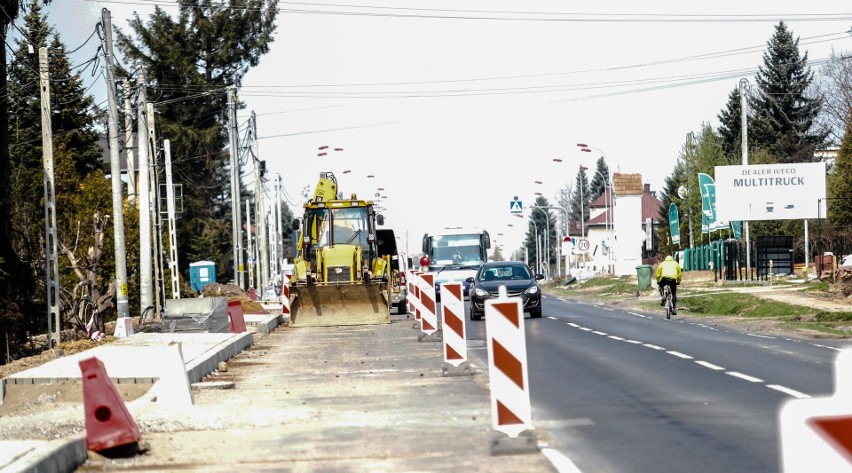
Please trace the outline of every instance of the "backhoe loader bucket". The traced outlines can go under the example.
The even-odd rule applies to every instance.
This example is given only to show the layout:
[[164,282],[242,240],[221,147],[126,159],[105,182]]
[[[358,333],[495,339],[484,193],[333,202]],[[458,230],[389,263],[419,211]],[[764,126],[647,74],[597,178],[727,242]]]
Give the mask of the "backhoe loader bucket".
[[327,284],[318,283],[306,286],[295,287],[293,291],[296,296],[293,304],[290,323],[290,327],[329,326],[364,325],[390,323],[390,308],[387,296],[383,292],[378,284],[353,283]]

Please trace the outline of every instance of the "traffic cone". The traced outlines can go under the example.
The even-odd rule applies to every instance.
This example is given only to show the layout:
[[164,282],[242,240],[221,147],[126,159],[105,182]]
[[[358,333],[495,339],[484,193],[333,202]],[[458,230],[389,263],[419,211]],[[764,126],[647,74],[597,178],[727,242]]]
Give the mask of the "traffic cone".
[[87,449],[100,453],[105,456],[138,453],[141,449],[140,445],[141,435],[138,427],[132,418],[112,382],[107,375],[103,363],[98,359],[93,357],[79,361],[82,374]]

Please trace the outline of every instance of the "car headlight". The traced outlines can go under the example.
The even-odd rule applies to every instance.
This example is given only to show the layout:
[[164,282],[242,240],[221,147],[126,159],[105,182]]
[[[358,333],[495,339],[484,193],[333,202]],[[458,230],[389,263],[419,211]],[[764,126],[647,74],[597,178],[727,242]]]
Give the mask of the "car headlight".
[[537,294],[539,289],[538,286],[533,286],[529,288],[528,288],[523,292],[526,294]]
[[487,291],[483,289],[478,288],[476,289],[475,290],[475,295],[479,297],[486,297],[490,296],[490,293]]

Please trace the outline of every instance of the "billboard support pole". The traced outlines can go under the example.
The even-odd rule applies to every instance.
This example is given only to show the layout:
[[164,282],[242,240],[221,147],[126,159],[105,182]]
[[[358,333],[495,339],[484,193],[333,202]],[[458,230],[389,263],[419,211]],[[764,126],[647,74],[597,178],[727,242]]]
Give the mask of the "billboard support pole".
[[[741,126],[742,138],[741,143],[742,161],[742,165],[748,165],[747,125],[747,101],[746,94],[749,88],[749,81],[743,77],[739,82],[741,105]],[[750,281],[751,275],[750,245],[749,242],[749,222],[744,220],[744,235],[746,243],[746,267],[747,271],[746,278]]]

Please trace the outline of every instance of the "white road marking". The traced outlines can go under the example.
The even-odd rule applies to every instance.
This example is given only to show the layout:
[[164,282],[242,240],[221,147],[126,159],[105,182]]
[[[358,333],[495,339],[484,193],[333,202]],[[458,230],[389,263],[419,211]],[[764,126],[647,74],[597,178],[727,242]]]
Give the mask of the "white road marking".
[[623,340],[627,343],[634,344],[642,344],[643,342],[635,340]]
[[616,336],[612,335],[610,335],[607,337],[616,340],[622,341],[625,340],[621,337]]
[[692,359],[694,358],[690,356],[676,351],[667,351],[667,353],[683,359]]
[[551,319],[552,320],[557,320],[557,318],[556,317],[548,316],[547,318]]
[[567,323],[568,325],[573,327],[577,328],[581,327],[577,324],[573,323]]
[[644,318],[650,318],[644,315],[628,311],[627,313],[633,315]]
[[747,333],[746,335],[748,336],[760,338],[773,339],[777,339],[777,337],[768,336],[764,335],[755,334]]
[[551,448],[541,448],[542,454],[549,460],[558,473],[582,473],[581,471],[570,459],[560,452]]
[[598,331],[592,331],[592,333],[604,336],[608,335],[607,333]]
[[768,388],[781,392],[800,399],[808,399],[812,397],[808,395],[783,386],[777,385],[767,385]]
[[665,351],[666,349],[662,347],[656,345],[650,344],[644,344],[642,345],[659,351]]
[[843,351],[839,349],[834,347],[818,344],[813,344],[813,346],[830,349],[830,350],[839,351]]
[[729,371],[725,374],[735,377],[754,383],[760,383],[764,382],[764,380],[741,373],[733,371]]
[[582,330],[587,331],[592,331],[593,329],[585,327],[578,327]]
[[695,361],[695,364],[696,363],[707,368],[715,370],[724,370],[724,368],[720,366],[704,361]]
[[614,312],[615,310],[610,308],[601,306],[601,308],[608,311],[612,311]]

